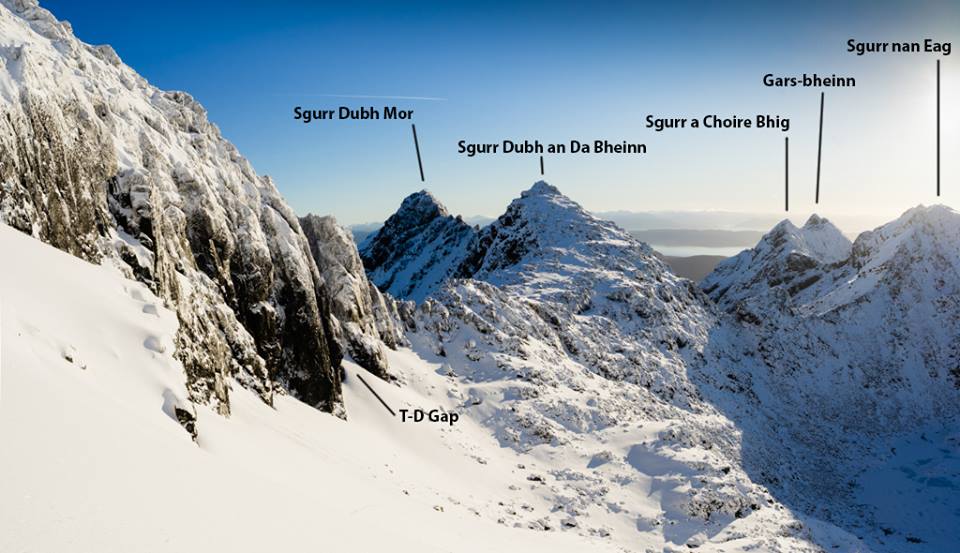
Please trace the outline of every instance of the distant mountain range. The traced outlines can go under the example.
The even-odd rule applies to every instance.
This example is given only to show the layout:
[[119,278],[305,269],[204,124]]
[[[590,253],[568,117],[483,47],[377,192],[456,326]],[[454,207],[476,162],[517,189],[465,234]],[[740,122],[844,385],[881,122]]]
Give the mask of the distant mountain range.
[[[623,211],[595,212],[597,217],[614,222],[622,228],[632,231],[672,230],[685,231],[753,231],[757,237],[771,228],[785,218],[789,218],[796,224],[801,224],[808,215],[719,211],[655,211],[645,212]],[[887,219],[882,216],[852,215],[836,214],[831,216],[831,220],[849,237],[854,237],[861,231],[872,228],[884,223]],[[350,230],[357,234],[365,235],[378,229],[382,225],[381,221],[351,225]],[[493,221],[495,217],[476,215],[462,218],[469,224],[483,226]]]
[[[596,214],[597,216],[611,221],[628,230],[638,239],[649,244],[668,258],[682,276],[698,280],[720,259],[731,256],[755,244],[766,231],[780,221],[781,217],[776,215],[727,212],[657,212],[641,213],[620,211]],[[367,223],[349,227],[356,242],[361,242],[381,227],[383,223]],[[877,219],[870,217],[843,217],[849,228],[868,228],[869,222]],[[476,216],[461,219],[471,226],[485,226],[495,219],[483,216]],[[853,238],[857,233],[849,232],[846,236]]]
[[[787,217],[800,225],[807,215],[792,213],[786,214],[716,211],[677,211],[645,212],[615,211],[595,213],[599,217],[613,221],[623,228],[633,231],[658,229],[683,230],[766,231]],[[881,216],[871,216],[838,214],[831,217],[844,232],[853,235],[867,229],[873,228],[887,220]]]

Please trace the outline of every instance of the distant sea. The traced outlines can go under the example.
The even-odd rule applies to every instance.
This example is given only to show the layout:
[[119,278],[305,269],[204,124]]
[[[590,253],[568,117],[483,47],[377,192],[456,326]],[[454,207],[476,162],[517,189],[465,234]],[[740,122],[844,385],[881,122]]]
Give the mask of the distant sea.
[[729,257],[736,255],[745,249],[749,249],[749,247],[714,247],[692,246],[672,246],[660,245],[651,243],[650,246],[655,250],[667,256],[678,257],[685,257],[703,255]]

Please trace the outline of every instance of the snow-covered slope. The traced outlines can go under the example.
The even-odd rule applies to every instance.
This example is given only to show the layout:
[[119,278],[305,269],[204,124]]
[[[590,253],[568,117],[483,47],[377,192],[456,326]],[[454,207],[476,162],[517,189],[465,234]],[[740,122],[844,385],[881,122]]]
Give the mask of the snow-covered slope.
[[[708,367],[696,373],[702,380],[701,391],[742,429],[744,468],[758,481],[771,486],[782,500],[847,527],[859,527],[872,546],[882,551],[939,551],[945,536],[923,535],[916,516],[881,523],[878,518],[891,507],[876,490],[861,490],[857,475],[895,461],[896,443],[918,441],[923,434],[949,436],[960,429],[960,270],[960,214],[942,206],[912,208],[895,221],[859,236],[848,253],[840,239],[829,239],[836,247],[818,253],[780,224],[753,249],[723,265],[702,283],[733,316],[717,331],[705,353]],[[924,512],[945,524],[957,528],[957,502]],[[947,487],[960,487],[960,479],[954,476],[940,480]]]
[[790,551],[816,550],[815,542],[845,547],[852,542],[841,532],[812,520],[797,520],[739,467],[739,430],[700,396],[687,371],[700,360],[716,319],[708,299],[692,283],[674,276],[649,248],[609,222],[598,220],[550,185],[540,181],[511,204],[504,215],[479,232],[456,273],[419,304],[412,318],[411,344],[422,357],[440,364],[453,398],[461,403],[462,413],[489,429],[502,445],[538,459],[543,469],[530,475],[531,481],[544,483],[540,493],[556,505],[552,513],[525,524],[538,528],[605,536],[629,550],[739,550],[753,547]]
[[[332,548],[338,551],[541,551],[546,552],[688,550],[684,543],[699,544],[702,551],[816,551],[808,544],[814,535],[852,552],[854,540],[815,521],[802,522],[764,500],[764,508],[749,507],[737,517],[714,514],[708,522],[685,511],[689,495],[703,495],[703,479],[726,478],[725,470],[706,468],[707,450],[680,445],[691,439],[676,433],[674,421],[659,419],[612,427],[588,442],[524,451],[499,446],[482,417],[472,415],[499,401],[491,383],[468,390],[448,375],[450,365],[401,348],[386,351],[393,371],[406,383],[403,387],[370,381],[393,408],[439,409],[464,415],[456,426],[409,424],[389,415],[358,379],[363,369],[347,360],[343,391],[350,419],[343,422],[281,394],[270,408],[246,388],[233,391],[230,419],[220,417],[210,406],[191,406],[183,370],[173,351],[178,318],[145,285],[128,280],[113,264],[90,265],[0,224],[0,252],[29,263],[11,263],[0,274],[0,500],[0,550],[47,552],[70,551],[129,552],[302,550]],[[177,409],[187,409],[203,430],[194,441]],[[513,390],[528,395],[530,388],[523,384]],[[568,398],[585,392],[566,391]]]
[[[0,251],[5,259],[0,285],[0,551],[60,552],[64,551],[131,552],[231,551],[244,552],[330,550],[350,552],[391,551],[616,551],[605,540],[508,528],[496,521],[504,509],[513,508],[533,518],[549,511],[552,505],[521,487],[528,485],[518,454],[498,447],[485,430],[465,419],[452,430],[434,425],[409,425],[391,417],[355,377],[363,370],[346,361],[345,400],[349,407],[349,422],[324,414],[287,396],[278,396],[272,409],[247,389],[237,388],[232,397],[232,416],[226,420],[208,406],[191,406],[183,369],[173,352],[178,320],[146,286],[126,279],[113,267],[88,264],[0,224]],[[441,394],[445,378],[410,351],[389,352],[393,368],[411,384],[402,388],[379,383],[378,390],[392,406],[451,409],[456,405]],[[190,409],[202,430],[195,443],[178,421],[177,408]]]
[[159,91],[123,63],[109,46],[90,46],[75,39],[68,23],[59,22],[33,0],[0,0],[0,221],[91,262],[106,258],[121,259],[129,275],[148,285],[177,315],[180,322],[174,339],[176,355],[187,373],[191,401],[200,403],[213,402],[223,414],[229,412],[229,389],[234,378],[271,402],[275,389],[290,391],[308,403],[330,411],[342,412],[338,366],[341,344],[328,304],[330,300],[297,219],[268,177],[261,177],[207,118],[204,109],[186,93]]
[[476,230],[457,216],[453,216],[426,190],[411,195],[404,199],[398,211],[389,218],[379,230],[366,238],[360,245],[360,253],[370,278],[380,289],[396,298],[420,301],[433,292],[448,278],[454,275],[465,255],[465,250],[475,236]]

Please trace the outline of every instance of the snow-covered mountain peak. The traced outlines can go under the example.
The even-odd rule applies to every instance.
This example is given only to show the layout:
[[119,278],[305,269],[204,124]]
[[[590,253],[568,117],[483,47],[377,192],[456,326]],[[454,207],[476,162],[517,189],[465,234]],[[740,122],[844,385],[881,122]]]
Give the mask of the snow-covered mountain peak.
[[428,190],[422,190],[405,197],[396,212],[390,216],[379,231],[370,235],[363,245],[375,245],[378,240],[407,236],[418,232],[439,218],[451,218],[447,209]]
[[960,234],[960,213],[947,206],[940,204],[929,206],[919,205],[909,209],[894,221],[880,227],[875,231],[890,236],[909,231],[913,231],[949,240],[954,239]]
[[850,257],[851,243],[834,224],[825,218],[813,214],[802,227],[798,228],[788,220],[784,220],[762,238],[757,248],[769,247],[777,251],[781,255],[788,255],[795,253],[805,255],[823,263],[835,263]]
[[581,207],[578,203],[561,193],[558,188],[543,181],[538,181],[529,189],[522,192],[519,198],[515,198],[502,215],[487,227],[497,226],[504,227],[516,226],[520,223],[537,225],[539,230],[549,233],[563,234],[557,230],[561,227],[570,228],[570,225],[584,225],[591,226],[601,221]]
[[590,213],[583,209],[581,205],[562,193],[558,188],[544,181],[538,181],[529,189],[522,192],[520,197],[515,199],[508,208],[507,213],[522,209],[531,220],[545,219],[551,217],[560,217],[559,224],[577,222],[575,221],[594,223],[603,222]]
[[532,196],[560,196],[562,195],[559,189],[543,180],[535,182],[531,188],[521,193],[521,197],[525,198]]
[[953,209],[943,204],[936,204],[929,206],[925,206],[921,204],[907,210],[896,220],[909,222],[918,221],[958,221],[958,213]]
[[897,219],[874,230],[865,232],[858,236],[853,246],[853,262],[858,268],[897,264],[909,264],[912,260],[923,259],[942,260],[955,270],[960,272],[960,258],[957,254],[960,250],[960,214],[945,205],[924,206],[920,205],[906,211]]
[[808,218],[803,227],[804,228],[812,228],[820,226],[824,224],[829,224],[828,220],[814,213]]
[[400,207],[397,212],[397,215],[410,217],[415,219],[428,220],[437,217],[444,217],[450,214],[444,205],[438,201],[436,197],[430,192],[424,189],[408,196],[403,200]]
[[510,274],[529,270],[539,271],[544,269],[546,260],[554,263],[561,262],[567,266],[592,266],[598,263],[628,270],[660,264],[648,246],[638,241],[611,222],[598,219],[553,186],[543,181],[539,181],[513,201],[499,218],[481,230],[461,268],[458,276],[471,276],[497,283],[511,281]]
[[784,220],[763,236],[756,246],[722,262],[703,280],[702,287],[720,306],[728,310],[735,309],[738,303],[744,300],[761,296],[772,290],[783,290],[790,296],[794,296],[819,280],[822,273],[822,268],[843,262],[851,256],[852,244],[837,227],[824,218],[812,214],[803,227],[799,228],[788,220]]
[[783,219],[768,232],[767,235],[775,235],[785,233],[795,233],[798,231],[798,227],[789,219]]
[[423,190],[405,198],[397,212],[390,216],[380,229],[366,238],[359,246],[361,258],[371,280],[382,290],[397,298],[420,301],[437,288],[440,283],[455,273],[465,254],[466,249],[476,235],[476,229],[467,223],[459,216],[452,216],[442,204],[428,191]]

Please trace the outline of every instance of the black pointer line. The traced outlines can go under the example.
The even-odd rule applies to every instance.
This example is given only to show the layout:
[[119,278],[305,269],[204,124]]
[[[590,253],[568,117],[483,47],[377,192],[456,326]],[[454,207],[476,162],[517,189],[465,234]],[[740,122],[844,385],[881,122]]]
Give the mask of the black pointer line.
[[822,149],[823,127],[824,105],[824,92],[821,92],[820,115],[817,165],[816,180],[815,203],[819,203],[820,186],[821,166]]
[[396,414],[374,389],[358,374],[357,375],[358,378],[364,385],[380,402],[390,413],[392,416],[396,416]]
[[540,157],[540,168],[541,176],[545,175],[544,174],[544,159],[542,155]]
[[940,159],[941,149],[940,140],[941,136],[940,127],[940,61],[939,58],[936,62],[936,193],[939,198],[940,194]]
[[789,211],[789,138],[785,136],[785,211]]
[[411,124],[413,135],[418,162],[419,170],[422,183],[425,181],[424,172],[421,157],[417,134],[415,124]]

